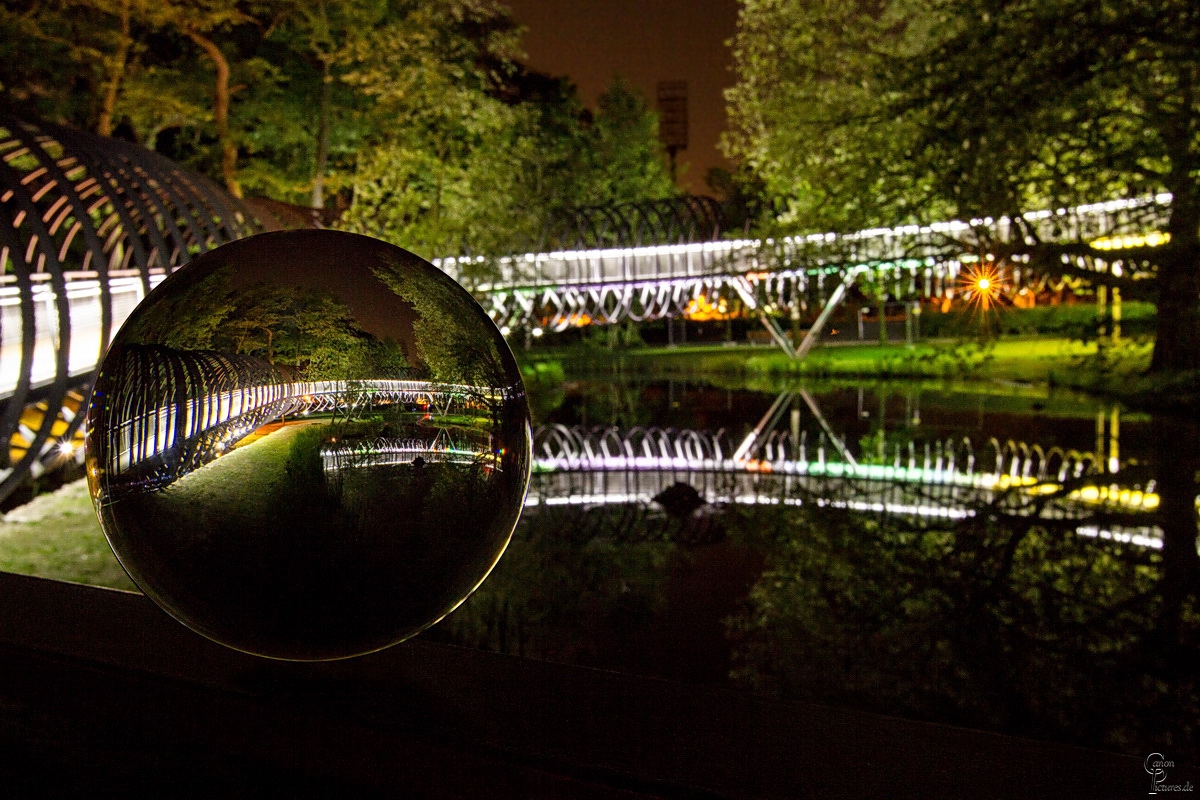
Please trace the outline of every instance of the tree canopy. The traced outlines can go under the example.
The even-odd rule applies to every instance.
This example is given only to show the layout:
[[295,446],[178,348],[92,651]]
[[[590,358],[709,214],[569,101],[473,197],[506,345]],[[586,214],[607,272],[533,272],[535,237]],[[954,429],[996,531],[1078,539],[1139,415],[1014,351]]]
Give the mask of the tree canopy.
[[656,135],[656,116],[627,84],[615,83],[592,115],[566,81],[530,73],[521,66],[520,29],[503,3],[489,0],[20,0],[0,8],[0,88],[5,103],[62,122],[136,141],[215,177],[232,192],[345,211],[347,227],[384,238],[430,257],[503,250],[537,237],[546,216],[571,206],[656,199],[673,193]]
[[[739,82],[729,95],[735,127],[726,148],[763,178],[781,210],[780,221],[802,228],[848,228],[956,218],[1018,216],[1021,212],[1151,193],[1170,192],[1169,245],[1140,244],[1101,252],[1086,242],[1039,242],[1025,236],[993,246],[1003,255],[1027,257],[1043,269],[1061,269],[1064,255],[1126,265],[1099,278],[1112,286],[1157,300],[1160,316],[1153,371],[1200,371],[1200,94],[1200,7],[1186,0],[1147,4],[1129,0],[896,0],[843,4],[814,0],[744,0],[735,51]],[[1154,280],[1140,283],[1132,275],[1142,270]]]

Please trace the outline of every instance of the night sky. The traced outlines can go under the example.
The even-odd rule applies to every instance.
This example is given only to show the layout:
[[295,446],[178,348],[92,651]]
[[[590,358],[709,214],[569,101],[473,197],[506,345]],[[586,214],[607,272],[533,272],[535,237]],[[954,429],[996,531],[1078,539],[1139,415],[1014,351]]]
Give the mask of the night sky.
[[688,80],[690,145],[679,157],[679,164],[690,164],[679,177],[681,187],[697,193],[705,193],[704,173],[711,166],[729,166],[717,149],[717,141],[726,124],[723,89],[733,84],[730,52],[725,43],[735,34],[738,0],[506,0],[518,21],[527,28],[523,42],[531,69],[567,77],[578,86],[580,97],[590,108],[615,74],[620,74],[638,88],[653,106],[657,83],[661,80]]

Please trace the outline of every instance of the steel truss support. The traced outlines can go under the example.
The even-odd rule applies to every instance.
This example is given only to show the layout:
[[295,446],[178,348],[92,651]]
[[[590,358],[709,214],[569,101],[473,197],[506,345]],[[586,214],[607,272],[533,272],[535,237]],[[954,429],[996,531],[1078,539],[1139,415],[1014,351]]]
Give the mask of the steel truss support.
[[867,268],[859,266],[846,272],[842,281],[827,300],[818,317],[801,342],[790,355],[795,360],[799,361],[804,359],[816,342],[832,314],[841,304],[858,277]]

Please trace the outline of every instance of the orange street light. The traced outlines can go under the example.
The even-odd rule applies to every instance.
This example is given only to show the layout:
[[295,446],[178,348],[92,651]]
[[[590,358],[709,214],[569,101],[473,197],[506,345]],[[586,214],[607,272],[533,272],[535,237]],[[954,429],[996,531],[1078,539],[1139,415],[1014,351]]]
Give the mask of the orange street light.
[[999,304],[1003,293],[1004,286],[999,271],[994,264],[987,263],[968,269],[962,276],[960,283],[968,296],[968,300],[972,305],[976,305],[982,310],[986,311]]

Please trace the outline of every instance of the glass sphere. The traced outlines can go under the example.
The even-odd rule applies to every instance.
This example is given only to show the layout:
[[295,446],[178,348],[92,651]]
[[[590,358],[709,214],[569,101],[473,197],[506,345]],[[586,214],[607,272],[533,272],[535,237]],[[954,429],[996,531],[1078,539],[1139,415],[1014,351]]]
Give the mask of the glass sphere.
[[412,636],[449,613],[481,583],[502,555],[520,514],[530,476],[529,408],[516,362],[496,326],[464,289],[425,260],[392,245],[350,233],[308,230],[257,235],[207,252],[157,286],[127,320],[101,363],[88,413],[86,463],[90,490],[106,536],[122,566],[149,597],[188,627],[224,645],[267,657],[297,660],[342,658],[382,649]]

